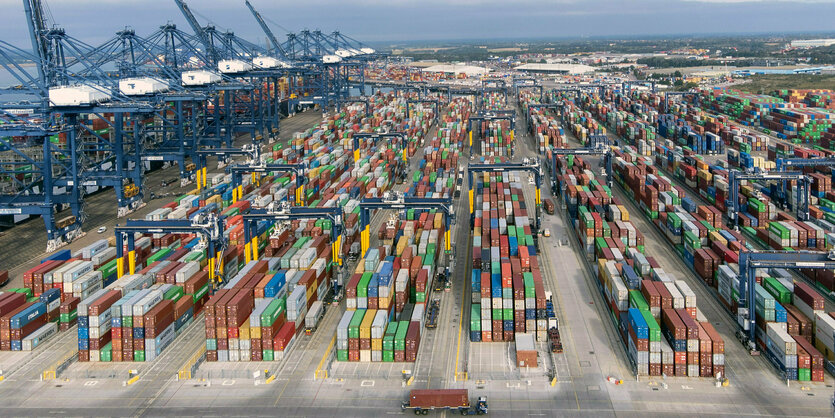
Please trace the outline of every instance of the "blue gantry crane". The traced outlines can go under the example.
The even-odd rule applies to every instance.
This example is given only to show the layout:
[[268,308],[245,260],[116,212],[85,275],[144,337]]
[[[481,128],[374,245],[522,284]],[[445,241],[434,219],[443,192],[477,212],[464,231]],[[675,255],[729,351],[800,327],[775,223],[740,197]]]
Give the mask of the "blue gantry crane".
[[207,186],[207,156],[216,156],[218,161],[218,168],[224,168],[228,164],[230,156],[245,156],[249,157],[249,163],[253,164],[260,161],[261,157],[261,147],[257,144],[245,144],[240,148],[224,148],[204,149],[196,151],[197,157],[196,179],[195,180],[198,190],[201,190]]
[[226,246],[226,239],[223,234],[225,218],[212,212],[207,212],[196,215],[192,220],[161,220],[157,221],[128,219],[124,226],[115,226],[116,243],[117,277],[122,277],[125,273],[125,260],[124,247],[126,242],[128,252],[127,256],[128,274],[136,274],[135,234],[155,233],[196,234],[200,240],[198,247],[192,249],[199,251],[205,249],[207,253],[210,280],[214,282],[217,277],[222,277],[222,269],[220,261]]
[[550,151],[552,155],[550,164],[551,178],[551,189],[553,195],[563,192],[558,189],[559,182],[557,168],[557,158],[560,156],[574,155],[572,156],[595,155],[603,156],[603,160],[601,164],[605,170],[606,176],[606,182],[608,187],[612,187],[613,183],[612,168],[613,155],[611,149],[607,144],[599,142],[593,142],[592,146],[585,148],[570,149],[566,148],[556,148],[552,147]]
[[[3,172],[23,161],[28,161],[22,181],[12,184],[2,192],[2,205],[12,213],[41,214],[46,225],[48,252],[82,234],[80,229],[84,220],[83,195],[103,187],[113,187],[116,192],[120,217],[141,205],[142,194],[141,145],[141,120],[156,110],[152,104],[136,101],[124,94],[111,77],[97,66],[97,49],[69,36],[61,27],[48,28],[41,1],[25,0],[24,7],[32,48],[31,53],[2,42],[0,48],[1,64],[21,83],[20,93],[3,93],[3,107],[24,115],[37,123],[28,122],[23,125],[42,125],[42,133],[55,132],[59,134],[37,137],[29,128],[22,141],[5,142],[11,157]],[[54,211],[67,203],[74,214],[55,222]],[[29,74],[19,63],[28,61],[35,63],[36,76]],[[35,148],[43,148],[35,156]],[[40,210],[32,210],[39,204]]]
[[243,191],[242,178],[243,174],[252,174],[254,183],[260,180],[260,176],[273,172],[286,172],[291,173],[295,176],[294,180],[295,184],[293,196],[288,193],[288,196],[292,196],[296,205],[300,206],[303,204],[304,188],[307,170],[307,165],[303,163],[297,164],[270,164],[259,161],[254,161],[249,163],[244,163],[227,166],[225,170],[232,176],[231,186],[233,191],[232,196],[233,203],[243,198]]
[[540,213],[541,207],[541,190],[542,176],[541,165],[539,159],[529,159],[527,158],[520,163],[472,163],[467,166],[469,206],[471,226],[474,224],[475,216],[475,203],[473,173],[481,173],[485,172],[494,173],[500,173],[518,171],[522,171],[527,172],[534,177],[535,185],[535,206],[536,210],[535,219],[535,228],[534,235],[537,235],[541,225]]
[[810,189],[810,178],[804,174],[799,172],[777,171],[762,173],[745,173],[732,169],[729,173],[729,196],[726,205],[728,211],[727,215],[731,224],[735,229],[739,229],[739,220],[738,213],[740,209],[739,198],[740,181],[781,181],[783,185],[781,193],[785,196],[787,193],[786,181],[796,181],[796,189],[795,187],[796,198],[794,208],[797,218],[802,221],[809,219]]
[[[247,214],[242,215],[244,227],[245,251],[245,261],[258,260],[258,241],[257,226],[259,222],[265,221],[275,224],[281,229],[283,223],[294,220],[315,219],[327,219],[331,221],[332,225],[330,236],[330,240],[332,255],[332,261],[339,266],[343,266],[341,247],[344,237],[343,213],[341,208],[337,207],[323,208],[295,207],[290,205],[286,202],[273,202],[265,209],[253,209]],[[333,279],[334,293],[338,293],[338,286],[344,281],[339,277],[344,272],[340,270],[338,275]]]
[[451,232],[450,225],[453,221],[455,217],[455,211],[451,197],[441,198],[431,198],[407,196],[399,192],[389,191],[384,193],[383,197],[377,198],[366,197],[361,200],[359,205],[360,211],[361,250],[360,257],[365,257],[370,245],[370,234],[371,212],[377,210],[396,210],[401,211],[409,209],[423,209],[428,210],[437,209],[444,213],[444,248],[447,253],[452,252],[451,243]]
[[[510,122],[511,135],[510,140],[513,141],[515,137],[515,129],[516,115],[515,110],[510,109],[508,110],[503,110],[481,111],[478,114],[470,116],[467,123],[467,127],[469,140],[469,147],[472,148],[473,142],[473,124],[480,121],[482,122],[500,120],[506,120]],[[482,130],[479,128],[479,134],[482,135]]]
[[835,269],[835,253],[831,252],[800,251],[740,251],[739,256],[739,307],[747,307],[747,312],[739,313],[741,325],[744,323],[742,332],[747,334],[747,340],[742,341],[748,343],[750,350],[756,350],[756,307],[755,303],[756,285],[756,270],[761,269],[769,269],[774,268],[795,270],[800,269]]
[[537,79],[529,77],[516,77],[512,80],[515,96],[518,97],[521,90],[528,89],[533,89],[539,91],[539,97],[540,103],[543,99],[544,95],[544,88]]

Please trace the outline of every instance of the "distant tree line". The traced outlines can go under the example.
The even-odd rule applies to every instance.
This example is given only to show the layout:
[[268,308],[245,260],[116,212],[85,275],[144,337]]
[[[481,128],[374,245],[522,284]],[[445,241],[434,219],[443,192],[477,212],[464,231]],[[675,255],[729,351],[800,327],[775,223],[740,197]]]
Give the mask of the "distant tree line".
[[636,60],[637,64],[644,65],[654,68],[678,68],[702,66],[723,66],[725,65],[738,67],[742,67],[755,65],[755,60],[747,59],[730,61],[710,59],[697,59],[675,58],[653,57],[643,58]]

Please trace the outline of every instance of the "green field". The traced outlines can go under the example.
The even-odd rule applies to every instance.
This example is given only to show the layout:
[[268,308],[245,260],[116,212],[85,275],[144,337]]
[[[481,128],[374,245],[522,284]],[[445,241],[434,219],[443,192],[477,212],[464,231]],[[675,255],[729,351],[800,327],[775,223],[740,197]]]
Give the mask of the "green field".
[[822,75],[802,74],[794,75],[772,74],[766,75],[755,75],[748,77],[749,81],[734,86],[735,89],[752,93],[768,94],[779,89],[831,89],[835,88],[835,75]]

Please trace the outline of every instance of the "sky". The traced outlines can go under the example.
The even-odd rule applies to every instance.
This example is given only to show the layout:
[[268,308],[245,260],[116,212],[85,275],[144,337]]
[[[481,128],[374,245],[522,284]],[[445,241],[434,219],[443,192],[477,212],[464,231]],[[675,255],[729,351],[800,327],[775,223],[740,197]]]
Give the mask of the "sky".
[[[738,33],[835,32],[835,0],[448,0],[250,0],[266,19],[280,41],[284,41],[286,32],[309,28],[329,32],[336,30],[364,42],[459,39],[464,40],[494,39],[610,37],[652,35]],[[173,22],[187,32],[192,32],[173,0],[44,0],[52,22],[66,29],[69,35],[95,46],[114,36],[115,32],[129,25],[140,35],[149,34],[166,22]],[[201,24],[212,23],[218,28],[230,29],[243,38],[262,43],[265,37],[242,0],[187,0]],[[22,0],[0,0],[4,13],[0,14],[0,40],[29,49],[29,41]]]

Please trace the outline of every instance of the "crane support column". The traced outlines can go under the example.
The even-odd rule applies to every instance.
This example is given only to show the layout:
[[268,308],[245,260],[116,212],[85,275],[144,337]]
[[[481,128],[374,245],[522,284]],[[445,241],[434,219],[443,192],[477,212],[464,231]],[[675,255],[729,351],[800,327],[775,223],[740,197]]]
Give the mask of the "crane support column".
[[369,210],[365,209],[361,209],[360,213],[362,229],[361,232],[361,258],[364,258],[367,251],[368,251],[370,244],[370,217]]
[[128,234],[128,256],[129,274],[131,275],[135,274],[136,270],[136,265],[135,242],[135,238],[134,234]]
[[123,277],[125,273],[125,262],[123,250],[123,244],[124,246],[122,234],[116,234],[116,242],[117,258],[116,256],[117,264],[117,279]]
[[251,227],[248,223],[244,223],[244,247],[245,263],[249,263],[252,259],[252,253],[250,248],[251,244],[251,237],[252,233],[251,231]]
[[257,236],[253,236],[251,244],[252,250],[252,261],[258,261],[258,238]]

